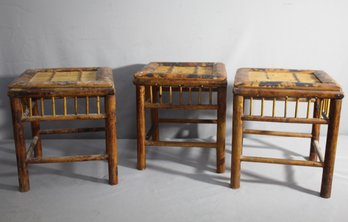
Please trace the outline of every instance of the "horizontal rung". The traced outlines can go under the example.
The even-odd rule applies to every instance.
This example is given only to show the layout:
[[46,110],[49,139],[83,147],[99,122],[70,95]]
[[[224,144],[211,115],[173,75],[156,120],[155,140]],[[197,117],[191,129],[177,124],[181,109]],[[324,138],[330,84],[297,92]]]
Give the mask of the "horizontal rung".
[[159,119],[159,122],[162,123],[201,123],[212,124],[216,124],[217,122],[217,120],[213,119],[178,119],[166,118],[163,118]]
[[96,127],[94,128],[71,128],[55,129],[41,130],[40,134],[42,135],[55,134],[60,134],[77,133],[94,132],[101,131],[105,131],[105,127]]
[[65,115],[60,115],[50,116],[51,115],[40,116],[24,117],[23,116],[22,121],[38,121],[36,120],[42,121],[46,121],[73,120],[93,120],[104,119],[106,118],[106,114],[80,114],[76,115],[69,115],[63,116]]
[[298,123],[309,124],[328,124],[329,121],[324,119],[312,118],[307,118],[309,119],[303,118],[296,118],[290,117],[286,118],[282,117],[261,116],[244,116],[243,115],[242,120],[249,121],[258,121],[277,122]]
[[212,148],[216,148],[216,143],[208,142],[184,142],[166,141],[152,141],[146,140],[145,145],[150,146],[165,146],[182,147],[195,147]]
[[275,158],[257,157],[245,156],[241,156],[240,160],[242,161],[249,162],[258,162],[274,164],[296,165],[301,166],[320,167],[323,167],[323,163],[315,161],[299,160],[295,160],[283,159]]
[[145,108],[152,108],[167,109],[171,109],[188,110],[213,110],[218,108],[218,106],[216,105],[180,105],[170,104],[152,103],[145,103]]
[[72,162],[89,161],[100,160],[104,160],[108,159],[108,155],[104,154],[98,154],[94,155],[80,155],[68,156],[56,157],[38,158],[32,158],[27,160],[27,162],[32,164],[49,163],[57,163]]
[[263,135],[276,136],[293,137],[310,138],[312,137],[312,135],[308,133],[303,133],[287,132],[277,131],[259,130],[250,129],[246,129],[242,131],[244,132],[242,133],[247,134],[252,134]]
[[312,142],[312,146],[314,147],[317,154],[319,158],[320,162],[324,162],[324,156],[321,149],[319,145],[319,141],[317,140],[313,140]]

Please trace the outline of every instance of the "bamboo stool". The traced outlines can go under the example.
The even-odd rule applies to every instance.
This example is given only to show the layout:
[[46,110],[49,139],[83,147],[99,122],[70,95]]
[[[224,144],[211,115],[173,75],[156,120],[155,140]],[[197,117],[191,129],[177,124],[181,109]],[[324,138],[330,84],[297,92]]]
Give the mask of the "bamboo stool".
[[[113,185],[117,184],[117,155],[116,132],[116,119],[115,90],[112,75],[112,70],[109,68],[63,68],[59,69],[43,69],[27,70],[20,76],[8,85],[8,93],[11,102],[14,136],[16,152],[19,184],[19,189],[22,193],[30,190],[29,182],[28,164],[53,163],[98,160],[108,160],[109,176],[109,183]],[[106,154],[65,156],[61,157],[43,157],[41,139],[41,135],[56,134],[93,132],[98,131],[106,131]],[[58,121],[72,120],[105,120],[105,127],[89,128],[51,129],[44,130],[40,129],[40,121]],[[28,149],[26,149],[24,133],[24,122],[30,122],[31,126],[33,139]],[[85,107],[78,107],[78,103],[84,101]],[[102,103],[106,107],[101,107]]]
[[[146,168],[146,159],[145,146],[168,146],[191,147],[216,148],[217,164],[217,172],[222,174],[225,170],[225,159],[224,155],[225,147],[226,97],[226,88],[227,84],[225,66],[221,63],[151,63],[134,75],[134,83],[136,87],[137,113],[137,168],[141,170]],[[159,135],[159,123],[172,124],[184,123],[195,124],[217,124],[217,137],[216,142],[197,142],[161,141]],[[159,109],[190,110],[217,110],[217,119],[190,119],[168,118],[159,118]],[[151,126],[149,131],[145,133],[145,109],[151,109]],[[206,98],[208,102],[203,102],[203,95],[208,94]],[[216,99],[215,104],[213,100],[214,95]]]
[[[326,198],[330,198],[332,183],[337,140],[342,99],[344,95],[340,87],[329,75],[322,71],[306,70],[264,69],[242,68],[237,71],[234,84],[233,119],[232,152],[231,188],[240,188],[240,176],[241,162],[258,162],[278,164],[295,165],[315,167],[323,167],[323,172],[320,196]],[[310,153],[308,160],[295,160],[246,156],[242,155],[243,134],[256,134],[274,136],[299,137],[311,139]],[[244,121],[259,121],[270,122],[291,123],[312,124],[312,133],[307,133],[285,132],[248,129],[243,129],[243,125]],[[319,146],[319,137],[321,124],[328,124],[328,128],[325,155],[324,155]],[[272,105],[272,115],[266,115],[264,114],[266,100],[270,100]],[[305,103],[306,111],[303,115],[300,115],[299,106],[301,103]],[[281,115],[277,115],[276,109],[276,104],[285,112]],[[254,107],[255,100],[259,100],[261,107]],[[289,104],[294,105],[294,110],[289,109]],[[245,109],[245,103],[249,104],[249,109]]]

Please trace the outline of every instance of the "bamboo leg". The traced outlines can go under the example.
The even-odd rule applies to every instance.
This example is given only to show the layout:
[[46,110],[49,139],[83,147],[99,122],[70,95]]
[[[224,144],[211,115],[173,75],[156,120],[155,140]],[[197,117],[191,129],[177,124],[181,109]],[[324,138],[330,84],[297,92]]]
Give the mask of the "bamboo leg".
[[[37,143],[35,147],[34,148],[34,156],[37,157],[42,157],[42,149],[41,136],[39,135],[40,127],[40,121],[38,120],[34,121],[31,121],[31,125],[32,137],[36,136],[37,134],[38,138]],[[38,101],[37,99],[33,107],[33,114],[34,116],[38,116],[39,115],[38,108]]]
[[26,160],[26,151],[23,126],[21,120],[22,115],[21,100],[18,98],[11,98],[11,102],[12,116],[13,123],[14,139],[16,152],[17,164],[18,175],[19,185],[19,189],[21,192],[25,192],[29,191],[30,188],[28,170]]
[[243,132],[242,134],[243,126],[242,120],[243,110],[243,97],[238,95],[234,95],[233,106],[233,115],[232,148],[232,159],[231,180],[231,188],[232,188],[236,189],[240,187],[240,167],[241,163],[240,158],[242,148]]
[[[159,131],[158,116],[159,110],[157,108],[153,108],[152,110],[151,108],[151,121],[152,125],[154,128],[155,129],[152,136],[152,140],[157,141],[159,140]],[[154,88],[154,95],[155,95],[152,102],[157,103],[157,89],[156,87],[152,87]]]
[[[314,140],[315,140],[319,141],[320,133],[320,124],[313,124],[312,127],[312,136],[311,140],[309,160],[311,161],[315,161],[317,160],[317,156],[315,148],[313,145]],[[320,99],[316,99],[314,105],[313,118],[320,118]]]
[[217,162],[217,168],[216,172],[219,173],[224,173],[225,171],[225,142],[226,122],[226,88],[219,88],[218,91],[218,97],[217,124],[217,146],[216,150]]
[[115,95],[108,95],[107,97],[106,95],[105,105],[106,119],[105,119],[106,141],[106,149],[108,156],[108,162],[109,180],[109,184],[112,185],[116,185],[118,182],[118,171],[117,166],[118,162],[117,158],[117,152],[116,119],[116,100]]
[[324,198],[329,198],[331,195],[333,175],[334,171],[334,167],[336,152],[336,148],[339,128],[340,116],[342,100],[340,99],[334,100],[333,98],[330,105],[330,121],[328,127],[325,156],[323,172],[321,189],[320,196]]
[[139,86],[136,86],[137,116],[137,167],[140,171],[141,170],[145,169],[146,165],[146,160],[145,139],[145,110],[144,103],[145,91],[145,87],[141,85],[137,85]]

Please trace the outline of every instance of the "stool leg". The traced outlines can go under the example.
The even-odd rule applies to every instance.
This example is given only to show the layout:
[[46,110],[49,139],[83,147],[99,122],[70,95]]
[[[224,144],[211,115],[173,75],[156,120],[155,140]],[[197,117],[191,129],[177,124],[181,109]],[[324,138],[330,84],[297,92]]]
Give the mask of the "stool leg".
[[109,180],[109,184],[112,185],[116,185],[118,182],[118,171],[117,166],[118,162],[117,158],[117,145],[116,124],[116,100],[115,95],[108,95],[110,96],[106,96],[105,107],[106,105],[106,113],[107,117],[105,121],[106,139],[106,148],[108,156],[108,162]]
[[231,188],[232,188],[236,189],[240,187],[240,173],[241,163],[240,159],[242,147],[243,133],[243,124],[242,120],[243,106],[243,98],[242,96],[234,95],[233,104],[233,116],[232,147],[232,156],[231,177],[231,185],[230,183]]
[[145,169],[146,165],[146,159],[145,140],[145,109],[144,105],[145,91],[145,86],[140,85],[136,86],[136,87],[137,115],[137,169],[141,170]]
[[[157,141],[159,140],[159,129],[158,116],[159,110],[157,109],[151,109],[151,118],[152,126],[154,127],[154,131],[152,136],[152,140]],[[153,102],[156,103],[157,103],[157,87],[152,87],[154,88],[153,93]]]
[[26,151],[23,124],[21,120],[22,116],[22,108],[21,99],[17,98],[11,98],[11,102],[12,116],[13,123],[14,139],[16,152],[17,164],[18,175],[19,185],[19,191],[23,192],[27,192],[30,188],[28,171],[26,159]]
[[325,156],[323,172],[321,189],[320,196],[324,198],[329,198],[331,195],[332,183],[333,177],[334,167],[336,152],[336,148],[338,135],[340,118],[341,104],[342,102],[340,98],[336,100],[332,100],[330,106],[330,112],[329,116],[330,120],[328,128],[327,138],[326,145]]
[[[310,147],[311,147],[310,150],[309,160],[312,161],[316,161],[317,159],[317,155],[315,149],[313,145],[314,140],[318,140],[319,142],[320,130],[320,124],[313,124],[312,127],[312,135]],[[320,118],[320,99],[316,99],[315,103],[314,104],[313,118]]]
[[218,98],[217,125],[217,147],[216,151],[217,161],[217,173],[224,173],[225,171],[225,143],[226,123],[226,88],[219,88],[218,91]]
[[[31,123],[32,137],[35,137],[33,136],[38,135],[38,138],[36,146],[34,148],[34,156],[39,158],[42,157],[42,146],[40,132],[40,121],[36,120],[38,121],[32,121]],[[38,106],[37,101],[36,99],[35,105],[33,107],[33,115],[35,116],[39,114],[38,110]]]

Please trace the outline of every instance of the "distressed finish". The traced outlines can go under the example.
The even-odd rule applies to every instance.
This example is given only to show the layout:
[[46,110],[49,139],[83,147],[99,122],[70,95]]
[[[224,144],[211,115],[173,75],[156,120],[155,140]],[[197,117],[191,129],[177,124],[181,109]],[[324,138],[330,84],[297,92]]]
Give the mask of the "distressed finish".
[[[340,117],[341,106],[343,95],[341,88],[329,75],[322,71],[314,70],[263,69],[247,68],[238,69],[235,79],[233,94],[234,94],[232,149],[232,158],[231,187],[235,189],[240,187],[240,176],[241,162],[256,162],[317,167],[323,168],[323,172],[320,196],[328,199],[331,195],[332,182]],[[296,137],[311,139],[310,153],[308,159],[296,160],[249,156],[242,155],[243,138],[243,134]],[[244,121],[282,122],[285,123],[291,123],[312,124],[312,133],[302,133],[248,129],[243,129]],[[326,145],[325,156],[319,145],[320,124],[328,124],[327,140]],[[265,101],[272,101],[272,113],[265,114]],[[299,105],[305,103],[306,107],[305,113],[300,111]],[[257,99],[262,104],[256,108],[254,104]],[[284,112],[279,116],[278,107]],[[290,110],[290,103],[294,106],[294,110]],[[249,105],[247,109],[245,104]]]
[[[138,155],[137,168],[141,170],[146,168],[146,150],[145,146],[169,146],[192,147],[215,148],[217,161],[216,171],[222,174],[225,170],[225,140],[226,118],[226,89],[227,83],[225,67],[222,63],[182,63],[160,62],[153,62],[146,66],[140,71],[134,74],[134,83],[136,87],[137,121],[137,149]],[[216,142],[201,142],[187,141],[183,142],[173,141],[160,141],[159,123],[164,124],[217,124],[217,138]],[[164,118],[159,117],[159,109],[194,110],[216,110],[217,114],[217,119],[194,119]],[[146,127],[145,112],[148,108],[151,112],[151,126],[148,132],[145,131]]]
[[[109,184],[114,185],[118,183],[117,166],[116,118],[116,105],[115,90],[112,75],[112,70],[109,68],[52,68],[48,69],[43,69],[27,70],[20,76],[8,85],[8,93],[11,102],[14,136],[16,152],[19,184],[19,189],[22,193],[30,190],[29,182],[28,164],[69,162],[100,160],[107,160],[109,171]],[[44,157],[41,142],[41,137],[45,135],[54,134],[96,132],[99,131],[105,131],[106,135],[106,150],[105,154],[67,156],[57,157]],[[88,128],[44,129],[40,129],[40,121],[57,121],[60,120],[105,120],[105,127]],[[32,141],[27,149],[25,145],[25,140],[23,126],[25,122],[30,122],[32,130]],[[83,107],[78,105],[84,103]],[[104,103],[104,107],[100,105]]]

